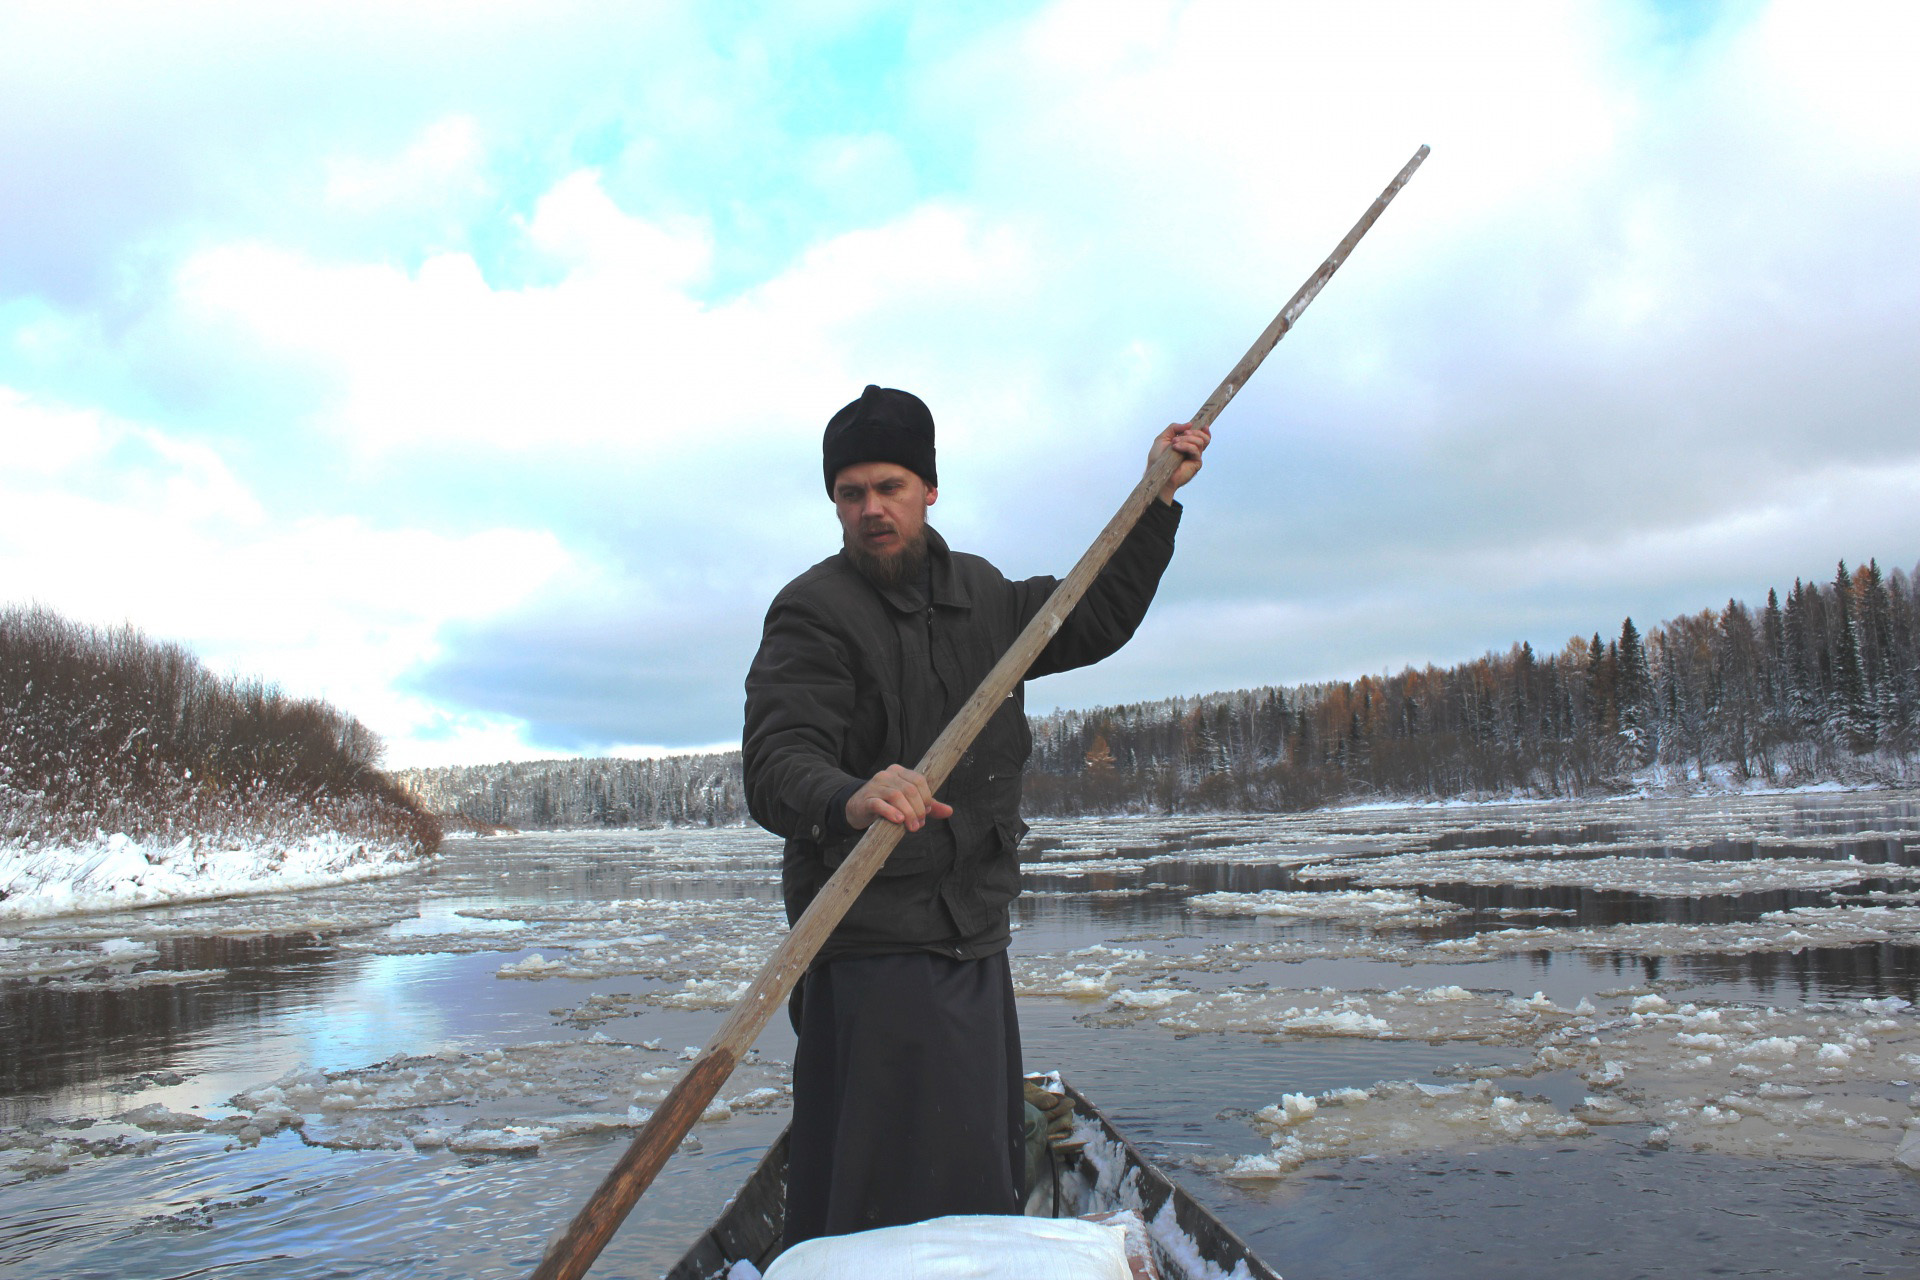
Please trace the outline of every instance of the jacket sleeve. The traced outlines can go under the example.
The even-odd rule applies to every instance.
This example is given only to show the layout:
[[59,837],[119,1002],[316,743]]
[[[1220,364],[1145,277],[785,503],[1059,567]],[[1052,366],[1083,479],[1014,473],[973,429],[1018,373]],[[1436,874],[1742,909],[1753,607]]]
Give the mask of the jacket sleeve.
[[758,824],[784,837],[816,840],[845,831],[844,817],[834,824],[828,816],[833,801],[862,782],[839,765],[854,707],[854,683],[850,651],[844,639],[811,606],[784,596],[775,599],[764,624],[762,643],[747,676],[742,758],[748,809]]
[[[1030,667],[1026,678],[1035,678],[1095,663],[1117,651],[1129,640],[1144,617],[1172,555],[1182,507],[1153,500],[1053,638]],[[1043,607],[1058,580],[1048,577],[1020,582],[1022,626]]]

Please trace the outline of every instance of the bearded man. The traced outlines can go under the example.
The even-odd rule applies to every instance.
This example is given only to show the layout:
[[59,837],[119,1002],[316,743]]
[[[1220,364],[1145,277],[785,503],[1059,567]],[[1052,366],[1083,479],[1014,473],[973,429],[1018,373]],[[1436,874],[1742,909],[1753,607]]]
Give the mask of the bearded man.
[[[795,993],[791,1011],[797,1034],[785,1242],[961,1213],[1018,1213],[1025,1192],[1020,1042],[1008,961],[1010,902],[1019,894],[1020,778],[1032,744],[1021,687],[1005,700],[937,795],[911,768],[1057,586],[1050,576],[1011,581],[982,558],[952,551],[925,519],[938,496],[933,417],[911,393],[872,385],[831,418],[823,438],[823,474],[842,529],[842,550],[803,573],[775,596],[747,682],[743,752],[748,805],[758,823],[784,837],[783,890],[791,924],[875,820],[899,823],[907,833],[835,930]],[[1175,424],[1156,438],[1149,461],[1170,447],[1186,458],[1027,673],[1032,678],[1097,662],[1126,643],[1142,619],[1171,556],[1180,510],[1172,495],[1199,470],[1206,429]]]

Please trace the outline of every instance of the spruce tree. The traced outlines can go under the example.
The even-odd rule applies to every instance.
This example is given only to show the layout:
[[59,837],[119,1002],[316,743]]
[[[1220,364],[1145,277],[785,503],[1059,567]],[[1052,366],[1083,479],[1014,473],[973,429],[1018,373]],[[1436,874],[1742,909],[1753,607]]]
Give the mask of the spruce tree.
[[1589,642],[1586,693],[1589,711],[1589,726],[1597,742],[1613,734],[1617,728],[1614,705],[1614,691],[1606,647],[1597,631]]
[[1780,720],[1786,712],[1786,673],[1787,663],[1785,625],[1776,590],[1769,587],[1766,607],[1762,621],[1762,687],[1765,692],[1767,716],[1772,720]]
[[1896,709],[1893,730],[1902,749],[1911,747],[1916,728],[1920,728],[1920,601],[1911,589],[1911,580],[1897,567],[1889,576],[1888,589],[1891,611],[1892,681],[1894,685]]
[[1813,614],[1812,602],[1817,601],[1817,593],[1797,577],[1784,614],[1784,624],[1787,652],[1787,697],[1794,718],[1803,730],[1815,730],[1822,722],[1823,689],[1819,678],[1818,654],[1823,648]]
[[1833,727],[1857,750],[1872,744],[1873,726],[1868,707],[1860,656],[1859,636],[1853,620],[1856,611],[1852,599],[1852,582],[1844,562],[1840,561],[1834,585],[1834,606],[1837,616],[1833,636],[1834,699],[1830,706]]
[[1884,578],[1875,559],[1870,559],[1869,565],[1856,575],[1859,598],[1861,653],[1868,708],[1878,738],[1885,739],[1892,731],[1900,718],[1893,640],[1893,606]]
[[1658,751],[1657,707],[1651,669],[1638,631],[1629,617],[1624,620],[1617,651],[1616,698],[1619,706],[1620,734],[1642,763],[1651,763]]

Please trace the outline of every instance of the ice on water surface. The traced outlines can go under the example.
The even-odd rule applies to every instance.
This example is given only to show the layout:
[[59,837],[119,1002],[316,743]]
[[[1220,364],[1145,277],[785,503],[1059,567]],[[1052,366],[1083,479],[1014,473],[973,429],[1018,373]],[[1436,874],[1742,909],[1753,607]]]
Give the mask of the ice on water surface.
[[[1334,1091],[1319,1098],[1291,1095],[1254,1113],[1250,1122],[1273,1143],[1269,1153],[1205,1163],[1235,1178],[1280,1176],[1313,1159],[1587,1135],[1595,1125],[1640,1125],[1647,1145],[1759,1157],[1828,1158],[1880,1164],[1894,1159],[1920,1098],[1905,1079],[1920,1073],[1920,1019],[1901,997],[1780,1008],[1746,1005],[1673,1004],[1654,993],[1583,1013],[1560,1009],[1540,996],[1529,1000],[1442,989],[1337,996],[1318,1006],[1291,1004],[1301,993],[1228,993],[1157,1021],[1173,1031],[1216,1030],[1299,1036],[1355,1035],[1465,1041],[1520,1050],[1504,1061],[1464,1063],[1445,1074],[1467,1077],[1464,1083],[1438,1086],[1400,1080]],[[1572,1107],[1495,1083],[1568,1072],[1590,1091]]]
[[[1283,1186],[1341,1158],[1540,1144],[1886,1166],[1920,1159],[1913,1122],[1920,1063],[1912,958],[1920,933],[1920,820],[1900,798],[1752,796],[1700,801],[1634,801],[1035,821],[1027,857],[1034,892],[1017,910],[1013,968],[1022,1001],[1057,1010],[1086,1058],[1057,1063],[1084,1084],[1111,1060],[1178,1079],[1198,1038],[1238,1064],[1198,1106],[1228,1116],[1202,1145],[1160,1153],[1239,1187]],[[432,873],[308,893],[9,924],[0,940],[0,974],[41,1001],[208,1000],[247,978],[245,945],[294,939],[343,972],[462,975],[446,996],[512,1011],[511,1019],[449,1029],[388,1028],[386,1048],[355,1058],[315,1045],[299,1061],[207,1073],[129,1078],[111,1100],[61,1102],[0,1129],[0,1181],[68,1181],[190,1150],[202,1161],[242,1161],[270,1149],[308,1152],[307,1160],[453,1159],[483,1178],[489,1161],[563,1163],[621,1136],[657,1102],[784,932],[776,840],[740,829],[577,833],[455,842]],[[1734,975],[1759,964],[1795,965],[1874,946],[1887,977],[1863,999],[1803,986],[1764,990]],[[788,1068],[772,1054],[737,1073],[697,1134],[707,1140],[787,1104]],[[1275,1087],[1263,1063],[1327,1063],[1311,1085]],[[745,1173],[735,1162],[717,1173],[712,1204],[691,1214],[695,1231]]]
[[1792,858],[1730,862],[1663,858],[1606,856],[1560,861],[1554,855],[1575,852],[1552,850],[1544,861],[1532,849],[1525,860],[1508,851],[1501,857],[1421,854],[1404,854],[1302,867],[1297,874],[1304,881],[1333,879],[1373,887],[1426,885],[1437,883],[1526,887],[1573,887],[1679,897],[1749,893],[1785,889],[1831,889],[1886,875],[1888,869],[1861,863]]
[[[1141,851],[1152,875],[1177,862],[1238,869],[1277,849],[1288,887],[1213,890],[1186,897],[1191,944],[1170,950],[1100,944],[1018,957],[1015,980],[1022,995],[1062,997],[1095,1006],[1077,1017],[1084,1026],[1157,1030],[1174,1036],[1243,1035],[1272,1046],[1345,1041],[1476,1046],[1499,1051],[1441,1074],[1446,1083],[1355,1079],[1317,1116],[1302,1094],[1291,1109],[1249,1108],[1271,1151],[1203,1158],[1202,1165],[1237,1179],[1282,1177],[1311,1159],[1587,1136],[1598,1126],[1635,1126],[1647,1147],[1887,1163],[1903,1148],[1920,1102],[1920,1022],[1902,998],[1779,1006],[1670,1001],[1652,989],[1576,1001],[1457,983],[1422,987],[1285,987],[1273,981],[1276,965],[1320,961],[1408,966],[1483,965],[1560,952],[1600,958],[1789,955],[1875,943],[1913,946],[1920,916],[1910,897],[1916,839],[1912,818],[1836,834],[1777,797],[1670,806],[1646,834],[1613,820],[1609,805],[1524,806],[1500,815],[1324,814],[1221,822],[1205,852],[1149,849],[1173,831],[1068,823],[1081,857],[1096,857],[1100,838]],[[1599,924],[1578,908],[1511,906],[1458,895],[1476,890],[1624,894],[1652,904],[1661,899],[1730,899],[1698,920],[1648,919]],[[1530,1078],[1576,1083],[1580,1096],[1556,1101],[1515,1088]],[[1205,917],[1266,926],[1220,933]],[[1358,838],[1371,822],[1389,827],[1377,842]],[[1801,905],[1775,906],[1785,893],[1802,894]]]
[[540,952],[498,968],[499,978],[533,980],[561,977],[583,980],[637,975],[673,985],[673,989],[651,991],[634,999],[689,1007],[727,1007],[743,991],[785,930],[784,908],[774,902],[737,900],[665,900],[643,899],[596,905],[574,911],[549,909],[512,913],[529,927],[515,939],[520,946],[569,944],[569,949],[552,956]]
[[[87,1129],[116,1136],[79,1145],[65,1132],[44,1126],[0,1127],[0,1165],[31,1176],[64,1171],[78,1160],[153,1151],[140,1136],[191,1133],[229,1135],[234,1145],[249,1146],[290,1129],[308,1146],[340,1150],[404,1150],[534,1154],[557,1140],[638,1128],[681,1075],[694,1055],[654,1043],[632,1044],[596,1034],[587,1038],[405,1056],[349,1070],[296,1069],[232,1095],[214,1115],[180,1111],[156,1101],[102,1118]],[[730,1119],[733,1113],[782,1107],[791,1093],[789,1064],[755,1053],[737,1068],[722,1094],[701,1117],[704,1124]]]
[[1241,914],[1403,925],[1418,920],[1435,920],[1464,913],[1465,909],[1447,902],[1428,899],[1415,894],[1386,889],[1354,890],[1292,891],[1270,889],[1252,893],[1216,892],[1197,895],[1188,900],[1189,907],[1209,914],[1224,915]]

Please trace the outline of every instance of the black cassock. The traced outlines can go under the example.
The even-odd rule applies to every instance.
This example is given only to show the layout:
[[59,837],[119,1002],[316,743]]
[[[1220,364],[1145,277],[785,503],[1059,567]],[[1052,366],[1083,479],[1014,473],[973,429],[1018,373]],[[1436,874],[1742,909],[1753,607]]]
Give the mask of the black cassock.
[[801,1040],[794,1067],[794,1110],[791,1129],[785,1243],[958,1214],[1018,1214],[1024,1195],[1023,1105],[1019,1037],[1008,958],[1004,951],[977,959],[957,960],[923,951],[826,961],[803,979],[795,1022]]

